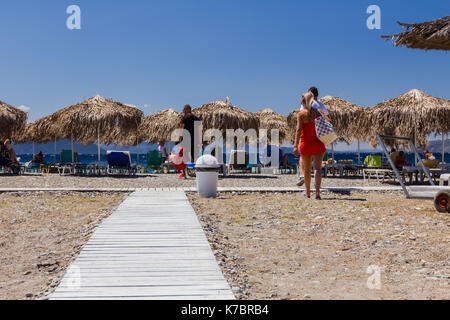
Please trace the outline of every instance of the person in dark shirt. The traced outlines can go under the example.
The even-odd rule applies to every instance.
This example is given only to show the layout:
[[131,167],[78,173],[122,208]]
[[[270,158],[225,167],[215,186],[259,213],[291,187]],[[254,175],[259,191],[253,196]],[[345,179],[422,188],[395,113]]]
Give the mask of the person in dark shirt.
[[187,151],[186,158],[189,162],[194,162],[195,150],[194,135],[195,137],[195,122],[197,121],[201,121],[198,117],[193,114],[192,113],[192,109],[190,105],[185,105],[183,111],[184,115],[181,121],[181,128],[186,130],[190,133],[191,141],[191,145],[190,151],[191,152]]

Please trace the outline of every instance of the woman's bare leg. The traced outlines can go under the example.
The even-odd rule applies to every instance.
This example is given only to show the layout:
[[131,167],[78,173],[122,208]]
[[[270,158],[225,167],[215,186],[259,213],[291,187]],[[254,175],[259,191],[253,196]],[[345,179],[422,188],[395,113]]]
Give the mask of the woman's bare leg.
[[322,177],[322,162],[324,154],[315,154],[317,155],[313,155],[314,169],[315,183],[315,187],[316,197],[318,197],[320,196],[320,192]]
[[311,180],[312,158],[312,157],[308,155],[301,155],[302,161],[303,172],[305,180],[306,194],[309,198],[311,192],[310,188]]

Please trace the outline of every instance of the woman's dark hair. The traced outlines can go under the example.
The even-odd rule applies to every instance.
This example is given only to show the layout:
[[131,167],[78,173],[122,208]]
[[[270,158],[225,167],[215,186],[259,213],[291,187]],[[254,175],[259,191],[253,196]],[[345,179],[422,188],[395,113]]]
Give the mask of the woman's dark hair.
[[318,91],[319,90],[315,87],[312,87],[308,90],[312,93],[313,93],[315,99],[317,99],[319,94]]

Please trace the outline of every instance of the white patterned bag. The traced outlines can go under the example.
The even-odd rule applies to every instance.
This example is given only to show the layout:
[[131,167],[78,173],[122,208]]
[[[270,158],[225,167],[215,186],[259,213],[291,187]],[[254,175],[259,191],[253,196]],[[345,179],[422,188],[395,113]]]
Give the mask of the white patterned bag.
[[321,115],[315,119],[315,128],[317,137],[320,141],[326,145],[326,146],[332,144],[336,139],[337,141],[338,137],[332,124],[325,118],[320,110],[317,111],[319,111]]

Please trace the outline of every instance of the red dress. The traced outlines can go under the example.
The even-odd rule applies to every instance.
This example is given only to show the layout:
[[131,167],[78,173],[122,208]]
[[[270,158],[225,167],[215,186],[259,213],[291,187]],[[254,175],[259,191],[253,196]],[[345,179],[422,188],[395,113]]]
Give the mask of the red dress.
[[315,129],[315,122],[310,122],[308,123],[303,123],[302,126],[301,134],[300,153],[303,155],[307,155],[324,154],[326,151],[325,145],[317,137]]

